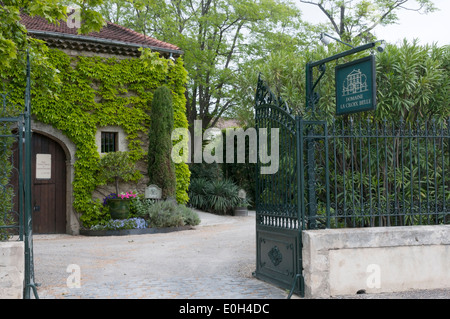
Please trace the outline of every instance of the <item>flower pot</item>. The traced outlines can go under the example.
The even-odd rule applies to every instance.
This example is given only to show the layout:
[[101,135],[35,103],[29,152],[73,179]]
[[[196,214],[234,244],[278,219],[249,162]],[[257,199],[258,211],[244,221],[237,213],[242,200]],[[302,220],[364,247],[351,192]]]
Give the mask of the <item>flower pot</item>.
[[129,217],[130,211],[130,205],[131,201],[127,199],[109,199],[108,201],[109,211],[112,219],[125,219]]
[[248,216],[248,208],[246,207],[235,207],[234,210],[234,216]]

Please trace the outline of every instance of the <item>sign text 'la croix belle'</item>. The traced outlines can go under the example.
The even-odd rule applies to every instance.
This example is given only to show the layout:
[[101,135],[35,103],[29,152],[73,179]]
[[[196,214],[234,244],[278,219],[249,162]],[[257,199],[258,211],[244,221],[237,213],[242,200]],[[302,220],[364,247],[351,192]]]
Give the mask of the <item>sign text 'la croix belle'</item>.
[[336,66],[335,70],[336,90],[336,114],[340,115],[371,110],[375,110],[376,106],[376,86],[375,57],[372,55],[367,57]]

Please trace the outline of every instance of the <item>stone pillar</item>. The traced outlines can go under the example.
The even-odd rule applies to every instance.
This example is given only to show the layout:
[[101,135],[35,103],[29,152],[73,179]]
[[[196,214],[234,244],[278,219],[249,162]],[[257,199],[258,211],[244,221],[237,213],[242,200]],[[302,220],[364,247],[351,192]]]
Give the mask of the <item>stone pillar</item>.
[[24,242],[0,242],[0,299],[23,299],[24,269]]

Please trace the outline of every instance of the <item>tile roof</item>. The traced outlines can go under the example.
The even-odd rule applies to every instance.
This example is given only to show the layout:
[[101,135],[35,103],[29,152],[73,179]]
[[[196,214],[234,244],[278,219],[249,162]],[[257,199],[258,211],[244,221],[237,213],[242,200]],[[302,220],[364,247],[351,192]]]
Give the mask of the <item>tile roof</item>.
[[166,52],[182,53],[179,47],[169,43],[161,41],[116,24],[109,22],[98,32],[94,32],[84,35],[78,35],[76,28],[70,28],[66,22],[62,20],[60,21],[59,25],[49,23],[43,18],[39,16],[31,17],[25,14],[21,14],[21,23],[26,27],[30,34],[34,34],[39,33],[41,36],[46,34],[48,35],[65,37],[69,36],[73,40],[78,40],[82,41],[89,40],[95,42],[96,39],[100,40],[106,40],[119,42],[125,45],[129,44],[129,45],[149,47],[156,51],[160,50]]
[[220,118],[217,122],[215,126],[216,127],[220,129],[222,129],[240,127],[238,120],[234,119],[230,119]]

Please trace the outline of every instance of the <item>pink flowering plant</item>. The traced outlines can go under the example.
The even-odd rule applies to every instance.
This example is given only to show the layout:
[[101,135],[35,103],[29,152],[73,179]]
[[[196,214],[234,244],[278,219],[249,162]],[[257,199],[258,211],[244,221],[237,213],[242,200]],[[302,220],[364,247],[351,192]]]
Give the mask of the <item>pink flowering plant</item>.
[[133,190],[132,192],[128,192],[124,193],[123,192],[118,195],[118,198],[125,199],[132,199],[137,197],[137,192],[136,194]]
[[119,194],[113,193],[110,194],[103,199],[103,206],[107,206],[109,198],[110,199],[132,199],[138,197],[137,192],[133,191],[125,193],[123,192]]

